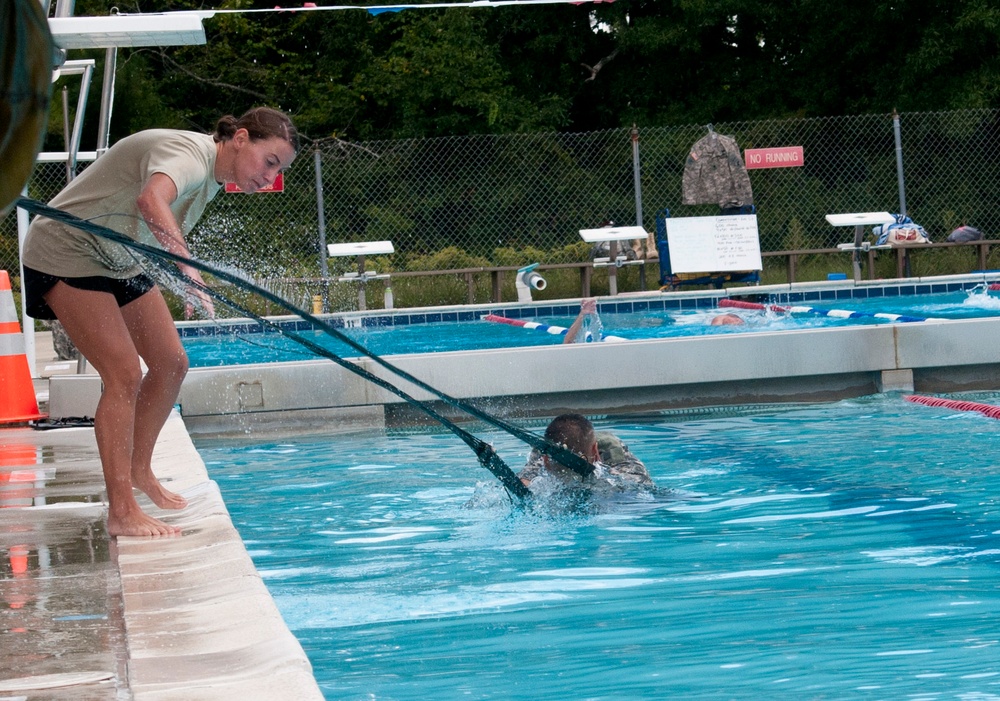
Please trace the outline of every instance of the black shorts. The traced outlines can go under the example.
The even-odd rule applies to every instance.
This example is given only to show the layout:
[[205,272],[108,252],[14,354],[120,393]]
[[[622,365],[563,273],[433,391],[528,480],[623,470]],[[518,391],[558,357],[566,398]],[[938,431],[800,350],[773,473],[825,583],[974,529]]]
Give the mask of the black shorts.
[[44,300],[44,295],[48,293],[57,282],[61,281],[68,285],[77,289],[110,293],[116,298],[119,308],[137,299],[155,287],[155,281],[144,273],[130,278],[118,279],[101,276],[77,277],[65,277],[49,275],[24,266],[23,271],[23,284],[26,302],[26,311],[29,316],[36,319],[51,320],[56,319],[56,315]]

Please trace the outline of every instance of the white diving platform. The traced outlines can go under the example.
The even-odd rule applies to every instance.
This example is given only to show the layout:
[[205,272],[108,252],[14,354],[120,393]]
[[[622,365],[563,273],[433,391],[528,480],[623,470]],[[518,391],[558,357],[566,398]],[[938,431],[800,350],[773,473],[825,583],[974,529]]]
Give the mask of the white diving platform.
[[386,280],[385,309],[392,309],[392,298],[389,280],[391,275],[365,270],[365,257],[371,255],[380,255],[391,254],[395,252],[394,245],[390,240],[378,241],[328,244],[327,249],[328,255],[332,257],[343,257],[356,256],[358,260],[358,271],[346,274],[338,278],[338,282],[353,282],[360,283],[358,290],[358,306],[360,312],[367,309],[365,285],[369,280],[377,279]]
[[894,223],[896,219],[893,215],[887,212],[865,212],[861,213],[852,213],[830,214],[824,215],[830,226],[839,227],[853,226],[855,235],[853,243],[839,244],[838,249],[852,251],[852,259],[854,278],[856,283],[861,281],[860,260],[860,253],[874,247],[863,241],[863,230],[865,226],[871,226]]

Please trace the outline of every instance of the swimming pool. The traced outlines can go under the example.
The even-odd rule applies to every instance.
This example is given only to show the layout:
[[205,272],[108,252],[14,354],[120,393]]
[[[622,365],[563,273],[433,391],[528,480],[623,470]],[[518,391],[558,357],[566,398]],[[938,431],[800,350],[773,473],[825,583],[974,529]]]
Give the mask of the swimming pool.
[[[393,314],[373,314],[362,317],[335,317],[330,320],[344,333],[379,355],[544,346],[561,343],[561,336],[481,320],[489,309],[476,311],[420,312]],[[724,334],[828,328],[889,322],[872,316],[850,319],[826,317],[813,314],[788,314],[718,308],[722,295],[707,296],[683,308],[678,300],[676,308],[651,308],[651,302],[605,302],[601,305],[604,333],[635,340],[699,337]],[[811,308],[855,311],[870,315],[881,313],[952,319],[1000,317],[1000,295],[979,288],[922,294],[885,295],[886,288],[867,288],[864,295],[840,296],[818,293],[811,295],[751,295],[769,304],[796,305],[807,301]],[[183,340],[193,367],[204,367],[293,361],[317,357],[291,340],[275,332],[261,333],[258,325],[241,323],[222,326],[182,325]],[[502,309],[500,315],[566,328],[572,323],[578,306],[564,305]],[[305,322],[289,321],[285,324],[342,357],[357,357],[357,351],[319,331],[311,331]],[[735,312],[746,322],[740,326],[711,326],[711,318],[722,312]]]
[[[1000,273],[909,281],[755,287],[715,291],[657,293],[600,299],[600,308],[607,332],[635,339],[627,343],[565,344],[548,334],[479,321],[489,312],[520,319],[570,321],[580,302],[516,304],[345,314],[333,318],[398,367],[451,397],[476,402],[481,408],[504,417],[550,416],[568,409],[597,413],[634,413],[705,406],[792,401],[830,401],[894,390],[936,393],[995,390],[1000,372],[1000,321],[994,296],[968,292],[999,277]],[[196,433],[293,432],[342,428],[399,426],[423,421],[402,399],[326,359],[313,359],[279,334],[248,333],[256,324],[233,322],[178,324],[188,343],[198,336],[211,351],[242,364],[193,367],[182,386],[178,404],[189,430]],[[946,319],[914,323],[888,323],[871,319],[832,319],[809,315],[744,313],[747,325],[712,328],[707,322],[724,296],[762,300],[770,304],[932,315]],[[97,376],[54,376],[49,383],[49,410],[52,417],[92,416],[102,389]],[[363,357],[355,364],[427,402],[437,400]],[[454,351],[435,335],[439,321],[449,342],[480,343],[486,338],[507,346]],[[283,319],[300,334],[311,334],[308,322]],[[383,348],[378,342],[404,341],[403,348]],[[686,329],[697,333],[658,337]]]
[[[665,495],[595,503],[588,509],[541,508],[513,511],[464,445],[450,434],[417,431],[298,438],[275,442],[196,440],[240,532],[283,615],[309,656],[327,699],[390,699],[937,698],[997,698],[1000,694],[1000,660],[994,615],[1000,600],[1000,519],[998,515],[1000,423],[981,415],[913,405],[894,395],[875,395],[831,404],[737,408],[602,422],[643,458]],[[527,449],[504,435],[488,434],[502,456],[516,468]],[[976,400],[997,403],[998,395],[977,395]]]

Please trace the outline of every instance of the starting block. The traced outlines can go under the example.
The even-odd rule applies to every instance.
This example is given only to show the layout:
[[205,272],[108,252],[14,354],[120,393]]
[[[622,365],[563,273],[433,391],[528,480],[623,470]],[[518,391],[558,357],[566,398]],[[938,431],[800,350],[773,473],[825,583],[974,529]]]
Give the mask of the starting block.
[[860,266],[860,255],[862,251],[866,252],[872,248],[878,248],[863,241],[864,234],[863,230],[865,226],[873,226],[883,224],[889,224],[895,222],[895,217],[887,212],[864,212],[860,213],[826,214],[825,218],[830,225],[836,227],[853,226],[855,235],[853,244],[838,244],[839,249],[852,251],[852,262],[855,282],[860,282],[861,277]]
[[[365,284],[370,280],[377,279],[390,280],[390,274],[378,274],[375,270],[365,271],[365,257],[369,255],[380,255],[391,254],[395,252],[394,246],[391,241],[374,241],[372,242],[342,243],[331,244],[327,246],[328,255],[332,257],[341,257],[356,256],[358,260],[358,271],[345,274],[338,278],[338,282],[354,282],[359,283],[358,294],[358,306],[360,312],[367,309],[366,303]],[[391,298],[387,293],[387,309]]]
[[642,260],[628,261],[625,255],[617,255],[617,248],[614,244],[620,241],[627,241],[640,239],[646,241],[648,234],[642,226],[617,226],[578,230],[582,240],[588,243],[611,242],[614,255],[614,260],[609,257],[595,258],[593,262],[594,267],[609,267],[609,291],[611,295],[617,295],[616,269],[625,265],[641,265],[646,262]]

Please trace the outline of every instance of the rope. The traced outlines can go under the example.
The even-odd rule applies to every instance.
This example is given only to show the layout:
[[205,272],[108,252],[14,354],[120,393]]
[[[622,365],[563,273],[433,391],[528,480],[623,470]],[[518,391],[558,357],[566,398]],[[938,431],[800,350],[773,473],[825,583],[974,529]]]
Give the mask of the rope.
[[[490,445],[483,442],[438,413],[432,408],[383,379],[359,367],[295,332],[284,328],[274,322],[261,317],[230,299],[221,293],[199,283],[178,271],[179,275],[192,286],[203,291],[219,301],[263,325],[267,326],[302,345],[313,353],[327,358],[373,383],[416,405],[423,411],[454,433],[473,449],[483,466],[496,476],[508,491],[518,497],[523,499],[529,492],[512,471],[495,453]],[[173,274],[174,270],[167,261],[153,260],[165,272]]]
[[529,495],[529,491],[489,445],[479,440],[438,413],[424,403],[391,384],[311,341],[247,310],[213,289],[200,285],[164,262],[183,263],[258,295],[311,323],[314,327],[341,341],[391,372],[439,398],[446,403],[514,436],[584,477],[591,475],[595,468],[586,460],[569,449],[491,415],[469,403],[450,396],[386,361],[331,325],[269,291],[230,273],[193,258],[187,258],[132,239],[108,228],[22,196],[15,205],[34,214],[52,219],[115,242],[146,255],[168,274],[208,294],[257,322],[273,328],[320,356],[325,357],[400,397],[432,417],[461,438],[473,449],[482,464],[496,476],[509,492],[522,499]]
[[[484,321],[503,324],[544,332],[553,335],[560,335],[565,336],[569,330],[568,328],[540,323],[508,318],[500,315],[489,314],[482,317]],[[622,337],[611,335],[602,335],[601,340],[607,342],[617,342],[629,340]]]
[[908,395],[904,397],[907,401],[933,407],[941,407],[948,408],[960,411],[975,411],[983,414],[991,418],[1000,419],[1000,407],[992,405],[974,402],[919,395]]
[[805,313],[836,318],[873,318],[902,323],[911,322],[920,322],[932,320],[928,318],[889,313],[876,313],[801,306],[784,307],[776,305],[767,305],[731,299],[722,299],[719,303],[719,307],[725,307],[764,310],[794,314]]

